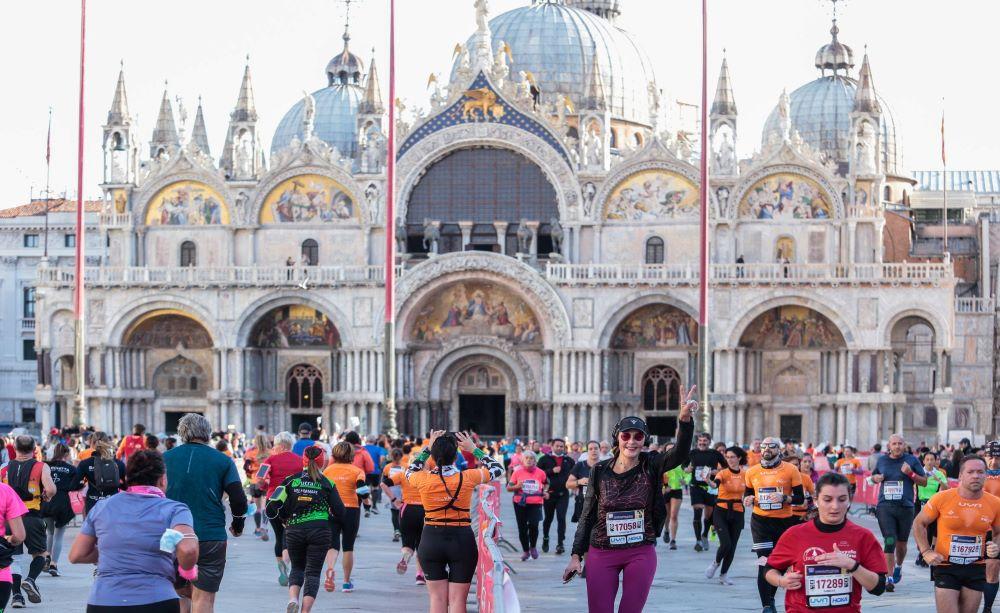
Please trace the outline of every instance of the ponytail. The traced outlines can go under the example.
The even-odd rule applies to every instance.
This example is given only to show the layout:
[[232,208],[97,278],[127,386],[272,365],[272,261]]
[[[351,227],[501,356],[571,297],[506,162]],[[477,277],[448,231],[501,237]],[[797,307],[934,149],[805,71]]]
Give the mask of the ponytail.
[[314,445],[305,449],[302,455],[307,459],[306,471],[311,481],[320,481],[320,479],[324,478],[322,471],[318,465],[318,459],[323,456],[323,448]]

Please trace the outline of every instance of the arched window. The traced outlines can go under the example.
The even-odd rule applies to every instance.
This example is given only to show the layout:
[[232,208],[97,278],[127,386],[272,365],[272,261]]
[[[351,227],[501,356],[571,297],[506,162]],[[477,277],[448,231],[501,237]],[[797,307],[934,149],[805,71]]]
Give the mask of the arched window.
[[641,148],[643,145],[643,138],[641,132],[637,132],[633,134],[633,138],[636,146],[636,148]]
[[287,399],[289,408],[297,409],[308,408],[322,408],[323,384],[323,377],[319,369],[314,366],[302,364],[294,367],[290,370],[286,380]]
[[653,236],[646,241],[645,250],[645,264],[663,264],[665,260],[665,252],[663,239],[657,236]]
[[308,265],[313,266],[317,265],[319,260],[318,253],[318,243],[313,239],[306,239],[301,245],[301,254],[304,261],[308,263]]
[[892,202],[892,190],[891,186],[887,185],[884,188],[884,201],[887,202]]
[[180,251],[180,267],[192,267],[197,265],[197,255],[196,246],[193,241],[185,241],[181,244]]
[[610,132],[610,147],[613,149],[617,149],[618,145],[617,130],[612,129]]
[[676,370],[668,366],[660,365],[652,368],[645,373],[642,382],[642,405],[644,410],[648,412],[667,411],[679,411],[680,395],[680,378]]

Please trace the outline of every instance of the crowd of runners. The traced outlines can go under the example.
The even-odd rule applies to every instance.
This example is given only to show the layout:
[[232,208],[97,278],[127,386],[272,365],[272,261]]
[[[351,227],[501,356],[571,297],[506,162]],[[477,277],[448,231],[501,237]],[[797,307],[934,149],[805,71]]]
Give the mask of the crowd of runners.
[[[305,422],[293,433],[215,431],[206,418],[193,413],[182,418],[175,437],[149,435],[141,425],[121,438],[94,431],[54,431],[41,443],[26,434],[8,437],[0,451],[0,611],[44,602],[40,576],[60,577],[65,528],[80,514],[83,524],[68,553],[69,563],[96,565],[87,611],[211,612],[224,579],[228,538],[255,538],[272,543],[275,569],[271,584],[288,590],[287,613],[309,612],[323,592],[365,590],[354,578],[356,539],[363,522],[389,522],[400,553],[394,570],[425,590],[431,612],[464,612],[479,555],[472,519],[477,485],[498,482],[514,512],[520,555],[507,563],[528,564],[545,554],[566,559],[562,581],[584,580],[589,611],[604,613],[630,613],[643,611],[657,568],[657,548],[673,551],[681,547],[705,554],[705,579],[724,589],[735,584],[730,572],[740,546],[757,554],[757,588],[763,613],[775,612],[778,589],[784,590],[784,611],[860,611],[862,599],[904,589],[907,580],[933,580],[937,611],[968,613],[992,610],[1000,575],[1000,442],[929,447],[895,436],[863,453],[848,445],[822,447],[769,437],[742,445],[712,441],[710,433],[694,431],[692,390],[685,392],[675,437],[660,446],[640,417],[621,419],[606,441],[484,441],[472,433],[433,431],[422,437],[365,436],[349,431],[329,436]],[[876,517],[881,539],[849,518],[851,511]],[[677,524],[686,497],[693,511],[690,531]]]

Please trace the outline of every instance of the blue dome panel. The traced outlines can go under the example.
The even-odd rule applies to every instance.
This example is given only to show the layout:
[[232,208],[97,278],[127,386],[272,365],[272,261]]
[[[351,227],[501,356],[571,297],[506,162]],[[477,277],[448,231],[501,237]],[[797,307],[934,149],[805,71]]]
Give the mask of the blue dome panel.
[[[312,94],[315,102],[314,134],[332,147],[336,147],[343,156],[355,156],[357,147],[357,117],[358,107],[363,97],[363,91],[359,86],[336,84],[317,91]],[[271,142],[271,154],[287,147],[294,138],[303,139],[304,101],[300,100],[287,112],[278,125]]]

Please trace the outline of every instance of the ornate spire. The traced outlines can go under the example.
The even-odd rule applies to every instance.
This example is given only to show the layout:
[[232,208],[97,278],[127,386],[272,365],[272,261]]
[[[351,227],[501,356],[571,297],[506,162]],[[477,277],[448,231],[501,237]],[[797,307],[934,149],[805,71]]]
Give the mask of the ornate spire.
[[258,117],[256,112],[249,64],[249,54],[248,54],[237,103],[231,115],[231,120],[238,121],[257,121]]
[[180,141],[174,118],[173,110],[165,84],[165,88],[156,124],[151,141],[151,157],[157,157],[160,149],[168,150],[179,145]]
[[192,141],[204,155],[211,156],[208,142],[207,131],[203,114],[202,101],[200,96],[199,96],[195,119],[192,131]]
[[128,125],[131,120],[128,109],[127,98],[125,86],[123,61],[122,62],[111,107],[108,113],[107,120],[107,125]]
[[373,53],[368,72],[364,96],[359,106],[359,113],[364,114],[381,114],[385,111],[380,90],[373,48]]
[[711,109],[711,115],[729,115],[733,116],[737,115],[737,109],[732,88],[727,59],[724,55],[714,100]]
[[345,18],[344,32],[342,36],[343,42],[343,50],[328,62],[326,69],[329,86],[338,85],[355,85],[360,86],[363,66],[362,60],[348,50],[351,37],[349,32],[350,16],[350,5],[352,0],[344,0],[347,8]]
[[474,0],[474,6],[476,13],[476,20],[477,28],[470,43],[474,71],[489,71],[493,62],[492,39],[489,24],[489,0]]
[[854,109],[856,112],[877,113],[881,113],[881,108],[877,98],[870,67],[868,55],[866,50],[859,76],[857,88],[854,103]]
[[594,110],[605,110],[607,107],[607,100],[604,82],[596,51],[592,56],[591,66],[587,78],[585,105],[586,108]]

